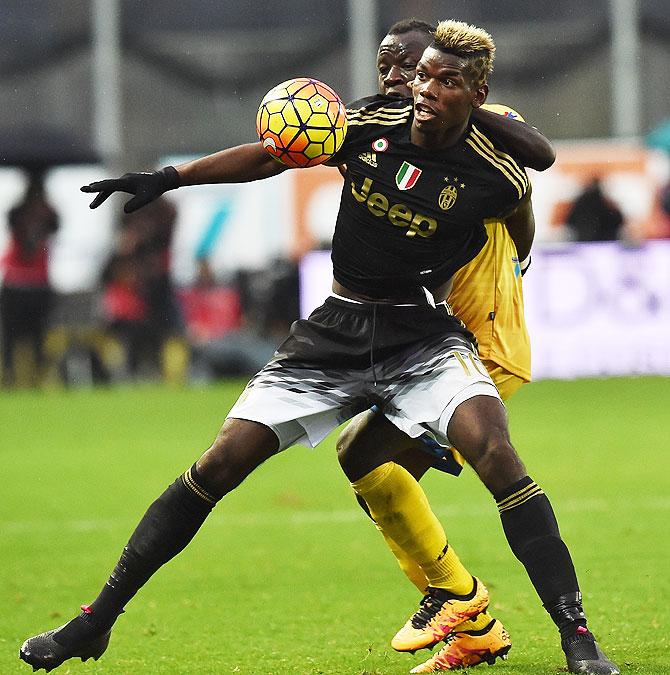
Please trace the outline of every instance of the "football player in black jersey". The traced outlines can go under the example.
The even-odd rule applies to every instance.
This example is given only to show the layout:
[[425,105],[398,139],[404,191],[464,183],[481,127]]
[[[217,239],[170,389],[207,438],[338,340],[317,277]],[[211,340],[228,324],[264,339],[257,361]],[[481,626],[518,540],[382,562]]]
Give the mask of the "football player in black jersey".
[[[491,480],[503,466],[510,470],[516,460],[496,458],[484,472],[481,464],[473,467],[496,498],[511,548],[524,564],[546,608],[559,627],[569,667],[573,672],[616,673],[616,667],[603,656],[586,626],[578,586],[570,556],[558,532],[553,512],[541,489],[526,474],[500,490]],[[444,52],[437,46],[424,51],[414,84],[414,126],[409,137],[411,145],[441,150],[460,171],[458,199],[464,199],[458,219],[471,215],[484,194],[468,192],[469,170],[498,169],[523,198],[528,185],[506,153],[481,136],[474,124],[464,138],[449,137],[462,102],[457,59],[445,63]],[[408,227],[407,236],[418,236],[430,241],[441,233],[433,218],[436,212],[415,212],[408,194],[400,210],[413,216],[399,223],[397,205],[386,199],[390,176],[384,174],[385,158],[398,147],[407,152],[414,177],[425,170],[430,158],[407,146],[404,135],[385,133],[384,128],[403,116],[403,105],[370,99],[359,102],[360,110],[349,115],[361,147],[367,139],[376,155],[360,154],[348,168],[355,202],[364,203],[375,216],[383,212],[393,225]],[[358,445],[359,467],[349,475],[358,494],[366,501],[375,520],[396,543],[418,561],[428,553],[419,547],[421,537],[407,537],[412,528],[406,505],[399,500],[397,487],[403,480],[409,493],[411,477],[392,461],[375,466],[376,443]],[[396,649],[409,651],[433,644],[440,634],[449,634],[447,605],[464,600],[439,591],[432,582],[419,610],[395,637],[392,644]],[[359,230],[343,227],[335,234],[333,257],[336,270],[335,290],[344,295],[360,283],[356,271],[370,247],[370,229]],[[386,260],[376,261],[375,281],[402,269],[405,261],[389,246]],[[465,429],[467,420],[474,423],[477,405],[459,403],[449,424]],[[439,264],[421,270],[430,288],[440,290],[438,276],[445,271]],[[417,180],[417,198],[424,205],[431,204],[430,192],[438,188],[425,180],[420,191]],[[442,562],[440,549],[433,546],[433,564],[420,563],[427,577],[436,576],[435,562]],[[498,192],[489,192],[484,200],[488,206],[511,185],[498,182]],[[453,39],[466,41],[473,37],[463,26],[450,33]],[[400,190],[407,189],[407,170],[394,176]],[[476,108],[485,98],[481,79],[474,88],[482,97],[469,102]],[[421,250],[416,246],[414,262],[434,259]],[[482,50],[476,50],[468,67],[475,72]],[[383,414],[400,430],[404,427],[386,408]],[[458,449],[458,431],[449,426],[450,441]],[[487,415],[484,396],[477,396],[480,414]],[[488,161],[491,167],[476,164],[475,153]],[[401,448],[402,438],[395,430],[394,450]],[[351,204],[350,215],[357,208],[353,202],[343,200],[343,211]],[[470,594],[475,601],[479,592],[477,579]],[[433,672],[434,663],[416,671]],[[338,289],[337,282],[343,280],[346,291]],[[547,574],[548,561],[552,560],[553,570]],[[428,132],[438,132],[430,137],[430,146],[426,141]],[[448,216],[455,215],[449,201]],[[463,79],[467,66],[459,72]],[[391,293],[390,284],[382,292]],[[474,440],[466,433],[466,443]],[[458,237],[454,228],[449,236]],[[464,141],[469,150],[458,145]],[[420,433],[409,426],[416,437]]]
[[[470,115],[486,98],[486,79],[492,63],[493,43],[485,32],[457,22],[443,22],[417,67],[413,104],[390,105],[373,97],[352,114],[348,135],[333,161],[348,166],[333,243],[334,282],[332,296],[306,320],[297,321],[271,361],[247,385],[209,449],[148,507],[99,596],[68,624],[27,639],[19,656],[35,668],[53,669],[69,658],[99,658],[107,647],[111,630],[122,610],[149,578],[188,544],[218,501],[268,458],[297,442],[317,445],[336,426],[375,403],[398,428],[414,438],[428,431],[441,443],[457,446],[497,501],[510,547],[524,564],[542,600],[561,631],[570,668],[575,672],[617,673],[587,630],[572,562],[545,494],[532,480],[510,442],[505,411],[495,387],[478,358],[471,334],[435,296],[442,297],[453,273],[476,256],[487,238],[482,219],[513,211],[528,190],[528,179],[511,154],[471,124]],[[132,174],[84,187],[85,192],[98,193],[90,206],[96,207],[117,190],[134,194],[124,208],[133,211],[167,190],[194,184],[258,180],[282,170],[257,142],[149,174]],[[446,610],[452,599],[431,591],[405,634],[414,640],[439,638],[443,617],[447,632],[464,619]],[[376,518],[376,492],[393,466],[391,461],[377,467],[372,455],[368,472],[357,481],[357,489]],[[427,578],[440,574],[448,547],[424,567]],[[365,161],[370,150],[377,152],[376,167]]]

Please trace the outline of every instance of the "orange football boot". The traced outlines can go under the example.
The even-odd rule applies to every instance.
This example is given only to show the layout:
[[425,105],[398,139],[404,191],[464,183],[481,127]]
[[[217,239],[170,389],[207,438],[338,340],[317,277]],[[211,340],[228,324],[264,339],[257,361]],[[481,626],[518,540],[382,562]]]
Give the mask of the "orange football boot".
[[505,659],[512,645],[509,635],[499,620],[494,619],[484,629],[477,631],[462,631],[456,630],[449,634],[445,640],[445,646],[437,653],[428,660],[412,669],[410,673],[429,673],[460,669],[475,666],[484,662],[492,666],[497,658]]
[[395,650],[413,652],[418,649],[433,646],[443,639],[457,626],[464,621],[473,617],[485,610],[489,601],[488,591],[481,581],[473,577],[474,585],[473,591],[465,596],[458,596],[444,589],[429,587],[427,593],[421,601],[419,609],[398,632],[391,641],[391,645]]

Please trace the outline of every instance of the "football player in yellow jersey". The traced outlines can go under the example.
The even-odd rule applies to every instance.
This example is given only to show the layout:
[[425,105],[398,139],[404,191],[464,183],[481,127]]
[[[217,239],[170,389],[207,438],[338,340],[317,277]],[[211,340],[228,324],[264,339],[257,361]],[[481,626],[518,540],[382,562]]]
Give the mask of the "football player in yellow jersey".
[[[456,273],[448,301],[455,313],[477,337],[480,356],[505,401],[530,377],[530,344],[524,318],[521,276],[528,262],[535,227],[529,198],[507,221],[491,220],[485,223],[489,240],[475,259]],[[445,641],[445,646],[427,662],[416,668],[416,672],[433,672],[477,665],[484,661],[493,663],[497,657],[506,655],[511,645],[506,629],[485,610],[455,627]],[[433,26],[417,19],[395,23],[380,44],[377,63],[380,94],[405,98],[411,95],[410,83],[414,79],[416,65],[424,49],[432,40]],[[512,109],[495,104],[483,106],[473,113],[473,119],[498,134],[528,166],[541,170],[548,168],[554,161],[554,152],[546,138],[530,126]],[[341,462],[348,475],[356,476],[355,456],[373,444],[393,443],[374,423],[374,412],[366,412],[354,419],[339,439],[338,449]],[[403,452],[393,460],[418,480],[432,466],[457,475],[464,463],[457,451],[451,450],[453,457],[437,446],[432,446],[439,456],[427,453],[426,439],[416,446]],[[429,583],[417,561],[397,543],[385,528],[383,518],[377,518],[377,525],[397,559],[401,568],[423,594]],[[409,485],[406,503],[407,517],[418,523],[435,519],[423,494],[420,499],[411,499],[421,491],[418,485]],[[466,584],[468,594],[472,587],[472,579],[463,566],[457,562],[449,568],[445,580],[451,588]],[[401,494],[408,488],[400,481],[396,490]],[[363,499],[359,496],[360,505],[369,512]]]

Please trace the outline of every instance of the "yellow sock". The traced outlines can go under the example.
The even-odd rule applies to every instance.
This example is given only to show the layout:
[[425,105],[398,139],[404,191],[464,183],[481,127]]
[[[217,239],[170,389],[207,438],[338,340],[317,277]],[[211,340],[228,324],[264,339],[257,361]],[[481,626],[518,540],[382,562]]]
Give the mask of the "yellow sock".
[[392,462],[387,462],[352,484],[353,490],[363,498],[368,505],[371,515],[384,535],[394,541],[409,557],[417,562],[427,577],[430,586],[447,589],[458,596],[470,593],[473,588],[473,578],[462,564],[453,550],[448,545],[446,535],[441,524],[431,509],[423,489],[412,475],[401,466]]
[[463,622],[455,627],[454,631],[479,631],[484,629],[494,618],[486,612],[482,612],[473,618]]
[[408,555],[395,541],[385,534],[383,530],[377,525],[377,529],[381,532],[389,548],[395,557],[399,566],[405,575],[414,586],[418,589],[421,594],[425,594],[429,583],[425,574],[417,562]]

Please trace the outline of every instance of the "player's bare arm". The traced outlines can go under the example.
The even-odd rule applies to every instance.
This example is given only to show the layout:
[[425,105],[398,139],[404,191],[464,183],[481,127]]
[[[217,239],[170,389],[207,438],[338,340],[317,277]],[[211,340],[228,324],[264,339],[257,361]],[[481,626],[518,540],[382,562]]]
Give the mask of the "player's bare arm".
[[538,130],[525,122],[480,107],[473,109],[472,118],[475,123],[480,123],[485,126],[499,139],[507,146],[514,149],[515,158],[525,166],[542,172],[552,166],[555,160],[555,151],[549,140]]
[[97,181],[82,187],[81,192],[97,194],[90,205],[92,209],[96,208],[115,192],[123,192],[134,195],[124,206],[124,212],[130,213],[149,203],[168,191],[182,186],[218,183],[240,183],[264,179],[278,174],[287,169],[265,151],[260,143],[249,143],[230,148],[187,162],[176,167],[169,166],[154,172],[127,173],[119,178]]
[[264,150],[261,143],[256,142],[225,149],[216,153],[176,166],[181,186],[220,183],[230,183],[249,182],[264,179],[278,174],[289,168],[275,159]]

